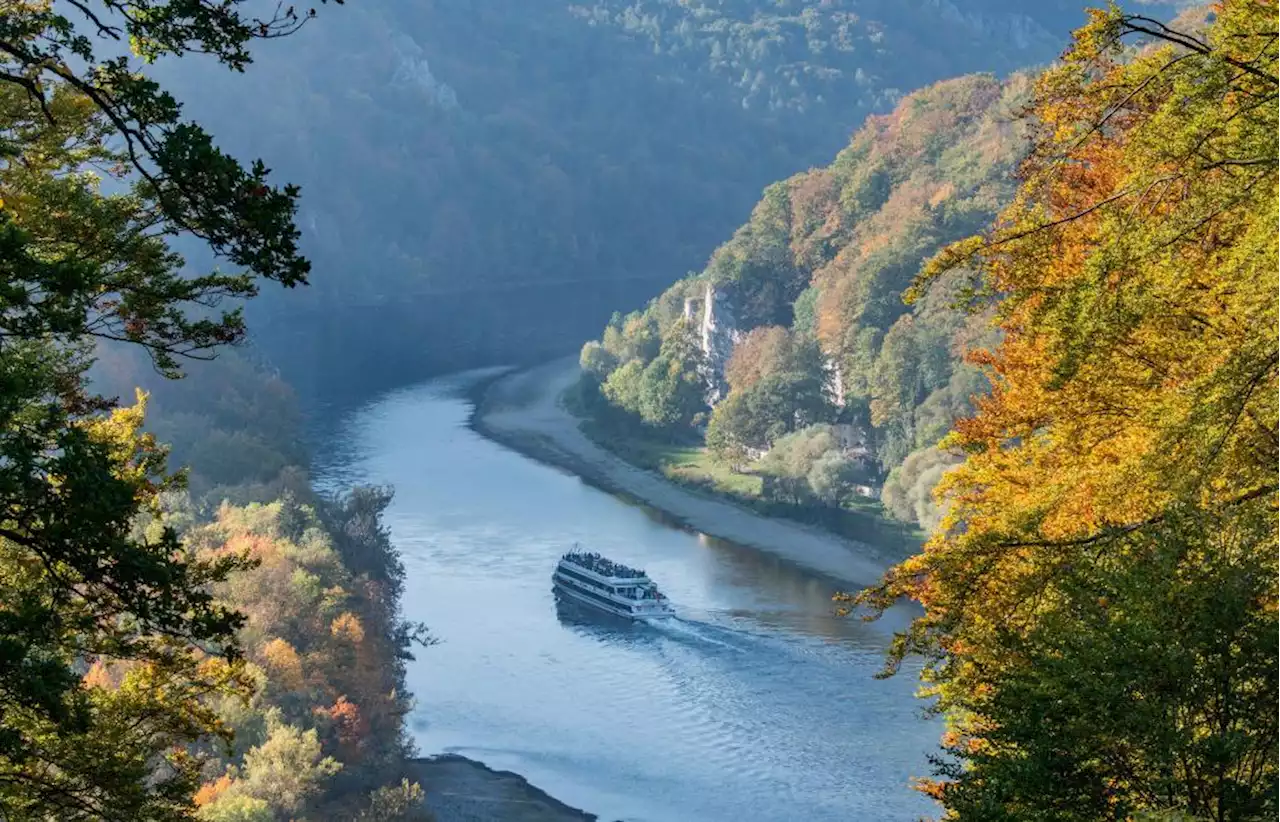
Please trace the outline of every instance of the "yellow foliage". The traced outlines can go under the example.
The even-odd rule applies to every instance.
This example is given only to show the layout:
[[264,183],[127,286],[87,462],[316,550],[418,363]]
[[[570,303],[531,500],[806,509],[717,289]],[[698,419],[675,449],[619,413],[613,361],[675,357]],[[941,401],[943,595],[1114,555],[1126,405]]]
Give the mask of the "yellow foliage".
[[331,624],[331,632],[333,636],[343,639],[357,645],[364,641],[364,629],[359,617],[350,612],[345,612],[333,620]]
[[[896,650],[930,653],[944,707],[979,698],[1009,660],[1007,637],[1028,631],[1052,600],[1060,571],[1095,562],[1109,539],[1159,523],[1172,508],[1218,509],[1261,498],[1275,513],[1278,412],[1278,223],[1274,36],[1274,4],[1223,3],[1203,54],[1154,47],[1123,58],[1114,48],[1116,11],[1096,13],[1063,64],[1039,78],[1033,112],[1041,127],[1037,148],[1020,172],[1020,193],[987,235],[956,243],[927,265],[915,292],[946,271],[977,269],[980,294],[999,299],[1000,347],[969,357],[990,376],[992,390],[944,443],[968,455],[938,486],[949,512],[923,553],[902,563],[860,601],[882,608],[907,595],[927,609]],[[982,743],[976,717],[963,726],[967,740],[971,747]],[[1239,70],[1256,59],[1263,69]]]
[[301,689],[305,683],[302,662],[296,650],[285,640],[275,637],[263,646],[261,656],[273,679],[280,683],[287,690]]
[[155,478],[164,475],[167,448],[158,443],[154,435],[143,431],[148,395],[140,389],[136,391],[136,401],[134,405],[114,409],[109,415],[86,418],[81,424],[92,439],[108,446],[117,465],[116,471],[121,478],[137,485],[142,493],[149,496],[181,480],[175,479],[156,482]]

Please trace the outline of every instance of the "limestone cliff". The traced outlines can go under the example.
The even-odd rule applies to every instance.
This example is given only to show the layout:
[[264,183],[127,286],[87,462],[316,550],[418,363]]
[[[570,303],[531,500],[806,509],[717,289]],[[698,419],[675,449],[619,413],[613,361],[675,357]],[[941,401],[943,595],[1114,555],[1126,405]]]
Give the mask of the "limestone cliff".
[[735,345],[742,336],[742,332],[736,325],[729,295],[726,291],[708,282],[701,297],[686,298],[684,305],[684,315],[687,320],[696,324],[697,336],[704,359],[702,374],[707,387],[707,404],[713,407],[727,394],[728,387],[724,377],[725,367]]

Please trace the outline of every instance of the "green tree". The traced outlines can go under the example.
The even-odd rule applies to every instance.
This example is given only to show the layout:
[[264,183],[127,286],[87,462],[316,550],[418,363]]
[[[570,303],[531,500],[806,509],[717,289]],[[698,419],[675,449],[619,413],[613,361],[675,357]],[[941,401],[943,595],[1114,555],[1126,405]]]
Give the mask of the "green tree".
[[404,778],[398,785],[381,787],[372,794],[369,807],[362,811],[357,822],[432,822],[435,818],[424,806],[425,795],[420,785]]
[[866,481],[869,477],[866,467],[860,460],[849,457],[841,450],[838,436],[830,424],[818,424],[791,433],[779,438],[756,466],[756,471],[765,477],[765,493],[775,499],[796,504],[807,504],[813,501],[829,506],[838,507],[848,500],[856,483]]
[[633,359],[626,362],[611,373],[600,389],[607,400],[617,407],[639,415],[643,400],[643,382],[645,366],[640,359]]
[[[706,410],[702,353],[687,322],[681,319],[667,327],[655,352],[646,357],[643,350],[610,371],[600,388],[600,393],[613,405],[634,415],[647,425],[659,428],[672,428],[688,426],[696,415]],[[583,362],[588,375],[597,375],[605,361],[613,356],[607,348],[589,343],[583,349]],[[633,318],[625,325],[647,340],[655,328],[647,321]],[[651,348],[651,342],[644,342],[643,348]]]
[[[57,124],[60,98],[96,109],[97,138],[110,133],[125,146],[116,158],[140,177],[136,193],[152,207],[131,228],[137,242],[156,237],[155,229],[190,232],[205,241],[215,253],[259,276],[290,285],[304,283],[310,264],[298,254],[293,218],[297,189],[288,186],[281,190],[267,186],[267,168],[258,160],[248,169],[216,148],[210,136],[194,122],[182,120],[180,104],[125,56],[98,57],[99,50],[116,52],[123,41],[145,62],[192,53],[210,55],[233,71],[243,71],[251,61],[249,46],[253,40],[286,36],[306,21],[292,10],[267,19],[255,17],[241,1],[218,5],[147,0],[127,6],[110,1],[56,7],[46,3],[18,3],[7,8],[0,22],[0,82],[27,99],[31,123]],[[213,293],[248,296],[255,292],[253,275],[216,275],[188,280],[174,276],[169,257],[162,256],[148,269],[127,268],[111,272],[133,288],[117,288],[119,327],[128,340],[147,343],[161,357],[213,345],[241,327],[227,319],[192,323],[174,305]],[[51,132],[40,128],[36,135],[10,132],[20,151]],[[112,254],[114,246],[78,242],[79,250]],[[146,320],[144,327],[128,327],[130,319]],[[91,139],[88,150],[102,150]],[[24,151],[25,160],[38,155]]]
[[584,372],[594,378],[597,384],[603,383],[618,365],[616,357],[600,343],[593,340],[583,345],[580,355],[580,366]]
[[[263,278],[289,286],[305,283],[309,263],[298,254],[293,216],[297,190],[271,188],[261,162],[246,168],[217,149],[202,128],[181,118],[179,104],[123,55],[100,60],[94,50],[126,41],[143,60],[203,51],[237,72],[247,66],[250,40],[287,34],[301,22],[293,16],[257,21],[238,3],[16,3],[0,15],[0,435],[0,692],[0,813],[13,819],[187,819],[196,764],[181,753],[182,744],[221,730],[196,697],[246,687],[243,678],[206,663],[208,654],[236,660],[238,615],[214,602],[208,586],[247,564],[237,555],[205,560],[190,556],[161,517],[160,495],[176,481],[166,472],[164,450],[141,431],[142,405],[109,413],[113,403],[89,394],[84,381],[94,340],[121,341],[143,347],[161,372],[176,377],[182,357],[208,357],[216,347],[241,340],[245,329],[239,309],[219,310],[223,301],[253,296]],[[79,681],[80,666],[94,659],[124,661],[136,669],[136,698],[105,700]],[[192,274],[166,243],[175,234],[194,235],[242,273]],[[158,526],[141,532],[134,526],[146,515]],[[120,728],[155,729],[152,733],[119,733]],[[103,194],[103,176],[120,193]]]
[[930,531],[941,521],[942,509],[934,495],[934,491],[945,472],[961,461],[961,457],[933,446],[910,453],[902,463],[891,471],[885,482],[881,495],[881,500],[887,511],[901,521],[917,524]]
[[706,388],[702,374],[703,356],[687,324],[682,320],[671,327],[664,338],[659,354],[645,369],[641,376],[639,392],[640,416],[649,425],[668,428],[689,425],[694,416],[706,410],[705,394]]
[[818,500],[829,506],[838,507],[848,501],[853,495],[855,485],[869,481],[870,473],[862,460],[853,459],[838,451],[826,451],[815,463],[805,477],[811,491]]
[[244,764],[232,790],[266,802],[273,810],[286,817],[297,814],[303,807],[307,799],[319,793],[327,780],[341,770],[342,765],[331,757],[324,756],[315,729],[304,730],[288,724],[278,723],[269,730],[267,740],[245,754]]
[[201,822],[276,822],[276,816],[269,804],[264,800],[234,792],[229,792],[208,805],[200,809],[197,815]]
[[778,439],[769,452],[759,463],[758,469],[762,472],[779,476],[806,477],[820,458],[826,453],[838,447],[838,440],[832,426],[825,424],[819,424],[796,431]]
[[1179,811],[1196,820],[1265,820],[1276,816],[1277,677],[1276,613],[1257,609],[1257,602],[1272,599],[1277,571],[1273,518],[1262,505],[1223,516],[1208,516],[1193,510],[1176,512],[1154,529],[1106,542],[1096,562],[1074,565],[1057,580],[1054,599],[1028,633],[1008,636],[1005,653],[1011,664],[997,687],[972,700],[970,709],[994,721],[975,747],[961,733],[946,739],[950,758],[939,762],[940,797],[960,819],[1005,820],[1029,818],[1067,822],[1135,818],[1144,811]]
[[719,454],[728,454],[734,449],[749,448],[763,450],[788,433],[819,423],[830,422],[838,413],[833,404],[820,351],[814,341],[802,338],[780,348],[778,356],[763,357],[760,364],[769,367],[767,373],[757,368],[754,360],[749,370],[746,363],[739,362],[740,372],[751,371],[753,377],[744,388],[732,390],[727,398],[715,407],[708,427],[707,444]]

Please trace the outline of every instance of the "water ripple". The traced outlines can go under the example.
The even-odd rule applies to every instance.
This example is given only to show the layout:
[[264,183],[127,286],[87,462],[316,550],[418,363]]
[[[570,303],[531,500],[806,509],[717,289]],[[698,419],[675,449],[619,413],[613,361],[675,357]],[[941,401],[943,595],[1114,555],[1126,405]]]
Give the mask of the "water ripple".
[[[765,822],[917,819],[933,807],[906,787],[909,776],[922,773],[939,729],[918,719],[912,677],[876,681],[887,633],[831,615],[832,583],[737,547],[669,529],[639,511],[460,429],[466,411],[453,380],[395,392],[349,418],[323,460],[321,482],[330,486],[355,478],[394,484],[398,492],[386,521],[403,556],[407,574],[405,616],[425,621],[444,643],[418,655],[407,676],[417,702],[409,724],[424,753],[454,751],[521,774],[566,802],[626,822]],[[557,607],[549,581],[556,557],[576,540],[622,561],[644,567],[672,598],[681,617],[651,626],[621,623]]]

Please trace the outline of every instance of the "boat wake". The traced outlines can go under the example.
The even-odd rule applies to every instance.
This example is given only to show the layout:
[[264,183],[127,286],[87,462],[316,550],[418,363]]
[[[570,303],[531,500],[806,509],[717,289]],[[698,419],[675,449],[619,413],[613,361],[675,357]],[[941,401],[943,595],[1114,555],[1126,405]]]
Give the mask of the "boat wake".
[[673,616],[663,619],[644,620],[646,625],[675,639],[698,642],[716,646],[726,648],[738,653],[746,653],[748,649],[716,637],[716,633],[725,634],[725,629],[717,628],[702,622],[687,620],[677,616]]

